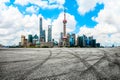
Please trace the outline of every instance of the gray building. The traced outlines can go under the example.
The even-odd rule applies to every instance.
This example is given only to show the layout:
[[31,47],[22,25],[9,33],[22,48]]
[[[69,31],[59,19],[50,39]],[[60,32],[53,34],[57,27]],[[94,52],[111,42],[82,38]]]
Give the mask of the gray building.
[[32,45],[33,39],[33,38],[31,34],[29,34],[28,37],[28,43],[31,43]]
[[42,42],[46,42],[46,37],[45,30],[43,30]]
[[40,42],[46,42],[46,39],[45,30],[42,29],[42,18],[40,16]]
[[60,33],[59,45],[59,46],[63,46],[63,32]]
[[48,25],[48,42],[51,42],[52,40],[52,25]]

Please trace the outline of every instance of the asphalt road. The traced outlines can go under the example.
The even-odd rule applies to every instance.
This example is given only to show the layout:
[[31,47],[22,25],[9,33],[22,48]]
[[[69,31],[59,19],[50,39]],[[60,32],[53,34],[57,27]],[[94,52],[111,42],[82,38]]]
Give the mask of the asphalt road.
[[120,48],[33,48],[20,48],[2,49],[1,47],[0,52],[0,80],[120,80]]

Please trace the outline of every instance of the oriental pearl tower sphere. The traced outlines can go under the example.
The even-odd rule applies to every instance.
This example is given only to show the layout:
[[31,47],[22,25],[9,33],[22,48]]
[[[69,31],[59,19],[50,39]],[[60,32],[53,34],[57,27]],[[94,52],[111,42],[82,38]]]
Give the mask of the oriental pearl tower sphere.
[[63,26],[63,45],[64,47],[67,46],[66,42],[67,38],[66,33],[66,22],[67,24],[66,16],[66,12],[64,7],[64,13]]

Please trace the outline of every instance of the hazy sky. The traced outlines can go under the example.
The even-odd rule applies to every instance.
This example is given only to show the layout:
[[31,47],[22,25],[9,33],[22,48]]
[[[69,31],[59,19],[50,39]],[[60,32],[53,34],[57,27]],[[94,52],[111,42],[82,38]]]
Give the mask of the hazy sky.
[[96,40],[97,38],[97,42],[100,42],[102,45],[107,46],[114,44],[118,46],[119,45],[120,46],[120,1],[118,0],[0,0],[0,44],[9,45],[17,44],[19,43],[21,39],[21,35],[25,35],[27,37],[28,34],[34,34],[32,35],[38,34],[39,36],[39,17],[42,17],[43,19],[43,29],[47,30],[46,31],[46,36],[47,38],[47,33],[48,25],[52,24],[53,25],[52,30],[53,28],[53,34],[52,32],[53,37],[55,40],[59,40],[60,34],[63,30],[63,22],[62,24],[63,18],[63,7],[66,7],[67,23],[67,33],[76,33],[77,37],[78,35],[82,35],[84,34],[88,36],[92,36],[92,34]]

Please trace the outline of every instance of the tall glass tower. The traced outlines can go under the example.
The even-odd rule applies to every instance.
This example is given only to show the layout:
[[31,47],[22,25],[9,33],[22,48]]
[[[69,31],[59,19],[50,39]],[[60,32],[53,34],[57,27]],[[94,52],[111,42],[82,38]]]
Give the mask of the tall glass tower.
[[52,25],[48,25],[48,42],[51,42],[52,40]]
[[42,39],[43,32],[42,27],[42,17],[40,17],[40,42]]
[[42,29],[42,17],[40,17],[40,42],[45,42],[46,40],[46,39],[45,36],[46,38],[45,32],[46,31]]

